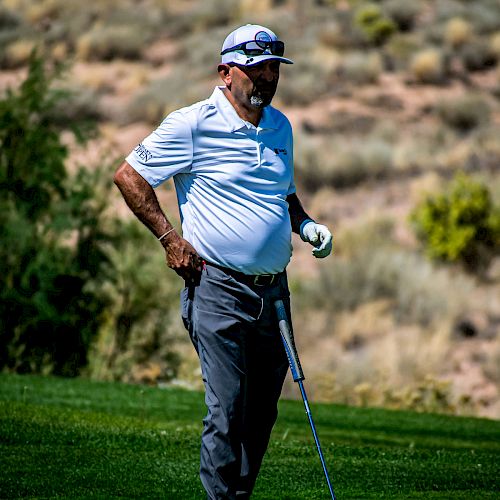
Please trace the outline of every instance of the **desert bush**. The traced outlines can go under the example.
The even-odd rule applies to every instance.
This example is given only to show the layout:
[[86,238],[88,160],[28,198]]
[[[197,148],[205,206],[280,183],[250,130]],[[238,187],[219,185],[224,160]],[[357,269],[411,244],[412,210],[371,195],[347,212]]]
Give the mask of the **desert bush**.
[[444,22],[450,19],[458,17],[467,17],[467,8],[464,3],[457,0],[441,0],[435,4],[435,19],[438,23],[440,22]]
[[142,225],[135,218],[125,222],[117,221],[117,236],[112,245],[107,245],[105,250],[109,263],[113,270],[113,279],[105,282],[97,292],[105,299],[108,306],[106,310],[106,321],[100,329],[93,345],[88,372],[91,377],[95,378],[128,382],[144,381],[141,374],[149,367],[155,366],[147,381],[152,382],[165,381],[175,377],[180,364],[180,360],[174,349],[174,343],[181,335],[185,337],[179,314],[179,292],[182,280],[166,266],[165,255],[158,243]]
[[78,122],[82,126],[85,124],[90,125],[103,118],[103,114],[100,109],[98,96],[96,92],[90,89],[80,88],[77,86],[73,86],[71,91],[63,86],[59,89],[64,93],[67,93],[69,97],[65,102],[62,101],[54,103],[50,113],[53,123],[62,127],[69,123]]
[[206,1],[200,2],[191,10],[189,17],[192,31],[205,32],[211,28],[224,25],[228,25],[233,22],[238,18],[239,2],[235,2],[231,0],[210,0]]
[[458,174],[444,193],[439,193],[429,197],[415,208],[411,215],[411,219],[417,236],[422,243],[428,255],[432,258],[452,263],[456,262],[462,265],[467,271],[481,273],[486,269],[494,256],[500,254],[500,207],[493,204],[488,188],[484,185],[463,174]]
[[287,41],[285,54],[292,58],[294,64],[291,68],[283,67],[277,98],[286,105],[307,105],[322,95],[326,94],[334,88],[334,74],[339,59],[338,52],[334,49],[322,45],[313,26],[306,28],[301,38],[294,37]]
[[[329,36],[328,31],[330,31],[330,41],[335,43],[336,49],[353,49],[366,47],[367,43],[367,39],[361,30],[357,27],[354,19],[355,13],[354,9],[339,10],[327,9],[326,12],[323,8],[317,22],[325,25],[325,45],[328,46]],[[318,34],[321,36],[321,32]]]
[[68,54],[69,53],[68,46],[65,42],[61,41],[56,43],[51,47],[50,54],[50,58],[57,63],[62,63],[67,60]]
[[307,189],[314,190],[326,185],[340,189],[354,186],[366,181],[383,178],[392,170],[392,147],[384,141],[377,139],[356,139],[348,142],[342,139],[330,140],[314,140],[307,136],[301,136],[297,141],[295,161],[297,180]]
[[177,65],[185,68],[185,71],[188,72],[191,80],[196,81],[217,77],[218,79],[217,68],[220,61],[220,54],[222,42],[229,32],[226,26],[221,28],[213,28],[211,31],[211,36],[207,37],[206,32],[196,32],[188,36],[183,37],[177,57]]
[[454,48],[458,48],[470,42],[473,36],[473,32],[471,24],[467,21],[459,17],[450,19],[445,26],[444,36],[445,42]]
[[477,33],[486,34],[492,33],[500,29],[500,3],[496,0],[482,0],[479,2],[467,2],[466,12],[466,16],[472,23]]
[[11,30],[15,28],[21,24],[22,20],[20,16],[14,11],[7,8],[3,6],[0,6],[0,30]]
[[377,45],[382,45],[396,30],[396,25],[391,19],[385,16],[381,8],[375,4],[365,4],[358,8],[355,14],[354,19],[355,26],[361,31],[368,42]]
[[345,55],[340,65],[338,72],[341,77],[348,81],[359,85],[376,83],[383,69],[383,63],[380,55],[376,52],[367,53],[357,52],[356,52]]
[[321,43],[322,44],[327,47],[338,47],[342,46],[342,31],[341,26],[335,20],[331,20],[319,27],[319,31],[318,38]]
[[388,299],[393,317],[397,322],[405,324],[417,323],[424,326],[435,324],[446,318],[451,318],[463,311],[473,284],[467,277],[453,272],[445,268],[439,268],[417,253],[396,246],[393,241],[390,224],[384,219],[371,221],[341,234],[337,236],[337,258],[330,261],[314,284],[302,283],[295,292],[298,307],[312,307],[335,314],[347,310],[354,310],[361,305],[375,300]]
[[281,79],[277,100],[288,106],[295,106],[293,105],[304,106],[311,103],[320,96],[326,95],[332,87],[329,81],[318,76],[317,66],[314,66],[316,72],[312,72],[311,70],[299,72],[288,78]]
[[495,65],[497,59],[490,46],[486,41],[478,40],[464,46],[460,51],[461,60],[465,69],[470,72],[478,71],[482,71]]
[[498,31],[491,36],[489,47],[489,50],[498,63],[499,60],[500,62],[500,31]]
[[[364,367],[366,372],[371,372],[371,376],[361,373],[358,381],[345,380],[343,376],[344,365],[342,363],[340,373],[322,372],[314,375],[311,381],[313,387],[315,399],[325,402],[334,402],[356,406],[380,407],[421,412],[428,412],[450,414],[473,414],[473,408],[470,401],[462,396],[457,397],[449,380],[443,380],[433,375],[426,375],[422,378],[416,377],[414,381],[401,385],[391,381],[387,381],[383,375],[378,373],[375,366]],[[351,360],[350,367],[345,367],[346,370],[352,370],[355,365]]]
[[130,123],[136,121],[145,121],[152,124],[158,124],[168,114],[176,109],[189,105],[200,100],[208,98],[212,91],[211,86],[204,82],[190,83],[190,85],[186,85],[186,77],[185,72],[176,72],[169,77],[152,81],[145,89],[138,92],[132,99],[120,121],[124,123]]
[[445,75],[445,67],[443,55],[438,49],[429,48],[420,51],[413,56],[410,66],[410,70],[413,77],[420,83],[428,83],[433,84],[442,82]]
[[398,0],[388,0],[383,3],[382,6],[384,13],[395,22],[400,31],[410,31],[414,28],[417,17],[422,8],[419,2],[401,2]]
[[125,28],[135,27],[147,38],[162,31],[169,31],[172,26],[172,16],[169,16],[169,7],[159,2],[148,2],[147,8],[130,0],[108,0],[104,2],[92,2],[83,9],[79,0],[40,0],[36,2],[10,2],[12,6],[16,5],[15,10],[46,43],[65,42],[71,50],[75,48],[80,37],[96,28],[96,20],[101,28],[108,27]]
[[436,109],[439,116],[447,125],[460,132],[467,132],[481,125],[489,122],[491,113],[489,104],[484,98],[478,95],[471,94],[467,94],[458,98],[442,100],[438,103]]
[[396,33],[387,43],[384,48],[384,51],[386,55],[390,60],[392,67],[396,70],[406,70],[414,54],[418,52],[423,43],[422,37],[419,32],[416,31],[412,33]]
[[388,16],[391,19],[395,22],[399,30],[404,32],[412,30],[415,24],[418,15],[421,9],[420,3],[409,0],[389,0],[383,3],[383,10]]
[[26,19],[30,24],[35,25],[44,21],[52,20],[60,16],[61,11],[63,8],[63,3],[57,0],[42,0],[28,6],[25,12]]
[[447,413],[454,414],[457,410],[461,413],[470,411],[469,405],[464,402],[457,401],[453,393],[450,381],[442,380],[429,375],[423,379],[399,389],[390,388],[386,388],[384,392],[382,406],[397,409],[406,409],[419,412]]
[[16,69],[27,65],[31,54],[36,45],[35,41],[27,39],[20,39],[11,43],[6,47],[5,47],[1,56],[1,67],[8,69]]
[[92,30],[79,38],[77,44],[77,56],[82,59],[87,61],[98,60],[110,60],[115,58],[134,59],[139,59],[146,40],[144,33],[135,27],[131,26],[104,26],[102,27],[96,27]]

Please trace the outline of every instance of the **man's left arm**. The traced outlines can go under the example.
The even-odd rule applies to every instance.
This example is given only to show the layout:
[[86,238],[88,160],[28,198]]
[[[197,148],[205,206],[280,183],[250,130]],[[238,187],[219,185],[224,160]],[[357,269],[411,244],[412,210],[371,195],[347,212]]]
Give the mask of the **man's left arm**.
[[303,208],[301,203],[295,192],[287,196],[288,208],[293,232],[299,234],[302,240],[309,243],[315,247],[312,252],[316,258],[323,258],[329,255],[332,250],[332,235],[326,226],[317,223],[312,219],[308,215]]

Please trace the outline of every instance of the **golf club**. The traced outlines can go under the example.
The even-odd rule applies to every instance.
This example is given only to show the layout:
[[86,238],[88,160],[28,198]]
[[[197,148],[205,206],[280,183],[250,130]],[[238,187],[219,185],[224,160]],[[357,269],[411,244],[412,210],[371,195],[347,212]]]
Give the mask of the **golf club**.
[[309,406],[307,397],[303,383],[304,378],[305,379],[295,345],[292,332],[290,328],[285,307],[282,300],[278,299],[274,303],[277,314],[281,336],[287,355],[292,375],[294,382],[298,383],[315,442],[326,479],[332,500],[336,499],[330,479],[312,416]]

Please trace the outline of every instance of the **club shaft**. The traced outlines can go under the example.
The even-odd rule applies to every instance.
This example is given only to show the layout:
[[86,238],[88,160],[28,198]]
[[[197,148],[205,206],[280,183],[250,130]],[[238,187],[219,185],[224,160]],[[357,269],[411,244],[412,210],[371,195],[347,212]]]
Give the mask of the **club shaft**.
[[307,397],[303,383],[304,377],[297,351],[295,345],[292,331],[289,324],[285,307],[282,300],[276,300],[275,305],[281,336],[288,359],[293,379],[299,386],[307,415],[313,435],[322,466],[332,500],[336,500],[335,496],[326,465],[315,426],[310,409]]
[[315,425],[313,420],[304,386],[302,380],[298,380],[297,382],[299,386],[304,404],[306,413],[308,418],[315,442],[322,466],[332,500],[336,500],[332,484],[331,483],[325,460],[322,451]]

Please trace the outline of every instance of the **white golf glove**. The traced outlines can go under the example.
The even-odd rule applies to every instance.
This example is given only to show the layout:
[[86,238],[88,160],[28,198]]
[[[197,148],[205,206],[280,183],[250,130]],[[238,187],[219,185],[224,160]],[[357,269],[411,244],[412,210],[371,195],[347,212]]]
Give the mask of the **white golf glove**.
[[309,243],[315,247],[312,251],[312,254],[317,258],[323,258],[329,255],[332,250],[332,235],[326,226],[317,223],[310,219],[306,219],[300,226],[300,235],[302,240]]

